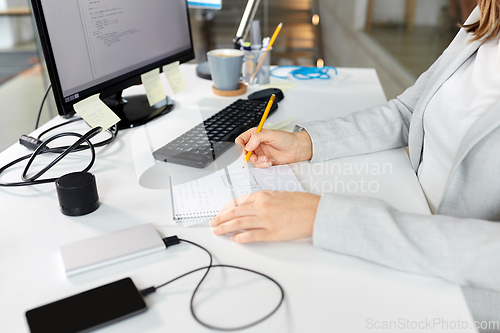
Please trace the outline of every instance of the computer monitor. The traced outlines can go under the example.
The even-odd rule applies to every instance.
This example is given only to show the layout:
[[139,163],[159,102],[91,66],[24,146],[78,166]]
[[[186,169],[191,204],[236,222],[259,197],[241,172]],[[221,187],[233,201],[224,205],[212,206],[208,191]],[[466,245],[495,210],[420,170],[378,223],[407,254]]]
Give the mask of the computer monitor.
[[169,98],[150,107],[145,95],[121,97],[123,89],[141,83],[141,74],[176,61],[184,62],[194,59],[194,54],[190,26],[187,0],[76,0],[70,1],[52,0],[31,0],[33,11],[41,42],[58,112],[62,116],[70,116],[74,114],[73,104],[100,92],[100,98],[120,117],[119,128],[127,128],[140,125],[170,111],[174,102]]

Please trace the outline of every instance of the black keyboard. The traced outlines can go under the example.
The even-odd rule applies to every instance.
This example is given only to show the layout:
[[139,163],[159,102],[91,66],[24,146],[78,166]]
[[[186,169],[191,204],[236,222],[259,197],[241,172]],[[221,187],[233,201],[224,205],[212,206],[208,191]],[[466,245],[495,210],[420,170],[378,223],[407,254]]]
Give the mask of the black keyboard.
[[[245,100],[239,99],[230,105],[157,150],[153,154],[154,158],[158,160],[200,168],[204,168],[228,149],[234,144],[234,139],[247,130],[258,125],[267,105],[268,101]],[[270,114],[278,108],[276,101],[270,110]]]

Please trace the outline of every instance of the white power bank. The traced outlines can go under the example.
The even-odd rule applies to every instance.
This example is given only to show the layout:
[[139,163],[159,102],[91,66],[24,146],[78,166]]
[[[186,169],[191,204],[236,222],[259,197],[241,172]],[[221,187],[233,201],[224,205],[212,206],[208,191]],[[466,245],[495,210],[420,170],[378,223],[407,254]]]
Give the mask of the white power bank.
[[151,223],[141,226],[130,228],[72,243],[63,245],[60,248],[67,276],[73,275],[120,262],[130,259],[165,250],[166,247],[161,237]]

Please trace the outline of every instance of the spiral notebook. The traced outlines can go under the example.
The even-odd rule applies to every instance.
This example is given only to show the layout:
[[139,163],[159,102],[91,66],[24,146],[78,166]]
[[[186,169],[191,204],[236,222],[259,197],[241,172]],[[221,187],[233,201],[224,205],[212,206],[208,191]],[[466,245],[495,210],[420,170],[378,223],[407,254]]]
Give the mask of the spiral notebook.
[[170,177],[173,219],[177,223],[194,224],[209,220],[217,215],[218,211],[227,204],[238,198],[261,190],[294,191],[304,192],[303,187],[288,165],[276,166],[264,169],[250,168],[231,170],[225,169],[214,172],[179,173]]

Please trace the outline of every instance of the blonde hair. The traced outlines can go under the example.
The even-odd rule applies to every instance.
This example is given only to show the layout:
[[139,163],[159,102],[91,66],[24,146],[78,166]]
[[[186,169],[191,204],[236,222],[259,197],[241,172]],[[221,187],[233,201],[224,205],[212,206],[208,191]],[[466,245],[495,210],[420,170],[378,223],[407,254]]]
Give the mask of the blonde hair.
[[480,17],[479,21],[469,24],[461,26],[466,29],[467,32],[472,33],[474,37],[471,41],[475,41],[484,38],[485,42],[497,36],[500,31],[500,0],[478,0],[478,4],[480,11]]

